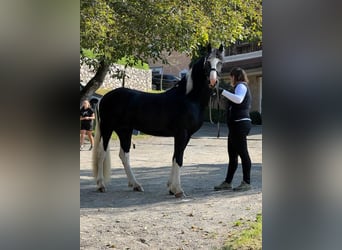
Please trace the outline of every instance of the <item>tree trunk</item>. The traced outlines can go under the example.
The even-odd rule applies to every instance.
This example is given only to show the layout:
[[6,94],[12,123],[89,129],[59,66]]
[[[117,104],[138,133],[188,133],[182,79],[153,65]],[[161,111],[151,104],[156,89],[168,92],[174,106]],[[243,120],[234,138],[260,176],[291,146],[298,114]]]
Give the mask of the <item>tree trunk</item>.
[[125,83],[126,71],[124,71],[123,74],[122,83],[122,87],[125,87]]
[[103,61],[101,61],[96,73],[94,77],[90,79],[90,80],[85,87],[81,90],[80,95],[80,107],[82,106],[82,102],[85,100],[90,100],[91,97],[99,87],[101,87],[105,78],[106,75],[109,70],[109,66],[111,66]]

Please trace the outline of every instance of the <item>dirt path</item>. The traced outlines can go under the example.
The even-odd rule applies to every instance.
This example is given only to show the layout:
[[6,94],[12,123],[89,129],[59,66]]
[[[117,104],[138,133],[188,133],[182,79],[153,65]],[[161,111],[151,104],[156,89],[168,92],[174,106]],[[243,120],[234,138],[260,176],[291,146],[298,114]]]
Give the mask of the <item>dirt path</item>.
[[[136,149],[131,150],[131,165],[138,181],[143,185],[145,192],[133,192],[127,185],[127,180],[124,170],[118,157],[119,147],[117,140],[111,143],[112,170],[112,178],[106,193],[98,193],[91,172],[91,151],[80,151],[80,249],[207,249],[218,249],[222,246],[228,235],[233,229],[234,223],[241,218],[255,220],[256,214],[262,211],[261,175],[262,169],[262,135],[260,126],[253,127],[248,142],[252,163],[252,190],[242,193],[223,191],[213,191],[213,186],[219,183],[224,179],[228,159],[226,146],[227,142],[227,129],[225,125],[221,126],[221,137],[217,140],[216,135],[217,131],[215,125],[205,124],[192,138],[185,152],[184,165],[181,170],[181,184],[188,197],[181,199],[177,199],[167,193],[166,183],[171,170],[171,159],[173,151],[173,138],[151,137],[141,140],[136,140]],[[242,177],[240,166],[233,181],[233,186],[239,184]]]

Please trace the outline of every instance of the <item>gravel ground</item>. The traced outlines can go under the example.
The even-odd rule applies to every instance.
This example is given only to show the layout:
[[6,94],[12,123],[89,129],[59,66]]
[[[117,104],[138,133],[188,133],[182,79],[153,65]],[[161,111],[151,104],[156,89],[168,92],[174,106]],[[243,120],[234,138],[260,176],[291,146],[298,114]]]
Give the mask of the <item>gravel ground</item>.
[[[145,192],[134,192],[127,185],[127,180],[124,169],[118,156],[119,150],[118,141],[112,141],[110,146],[112,165],[112,178],[105,193],[96,192],[96,187],[91,171],[91,151],[80,151],[80,249],[220,249],[229,235],[234,229],[233,225],[238,220],[254,220],[257,214],[262,211],[262,126],[254,126],[248,138],[248,143],[252,164],[252,190],[245,192],[214,191],[213,186],[220,183],[225,177],[228,159],[227,150],[227,129],[225,124],[221,125],[220,139],[216,137],[217,133],[216,125],[205,123],[199,131],[193,135],[185,151],[184,158],[184,164],[181,170],[181,185],[187,196],[180,199],[168,194],[166,183],[171,170],[171,160],[173,152],[173,138],[155,137],[151,136],[143,139],[135,139],[136,148],[131,150],[130,158],[132,167],[137,179],[143,186]],[[233,181],[233,186],[238,185],[243,177],[239,166]]]

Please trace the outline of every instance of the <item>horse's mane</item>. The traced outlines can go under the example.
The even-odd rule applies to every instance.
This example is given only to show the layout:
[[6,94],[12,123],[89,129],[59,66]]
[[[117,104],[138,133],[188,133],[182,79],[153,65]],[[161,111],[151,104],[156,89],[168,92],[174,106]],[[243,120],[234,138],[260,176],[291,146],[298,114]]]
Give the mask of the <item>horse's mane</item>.
[[193,65],[192,69],[191,70],[191,75],[193,83],[193,87],[191,91],[188,95],[188,97],[192,99],[197,100],[201,103],[202,106],[206,106],[208,102],[210,94],[208,77],[206,75],[204,68],[205,57],[204,56],[200,58]]
[[166,92],[170,94],[173,93],[184,95],[186,94],[186,89],[187,85],[188,77],[191,77],[192,79],[193,84],[192,89],[188,95],[190,96],[188,97],[195,96],[193,97],[200,96],[205,96],[207,95],[202,93],[204,92],[202,91],[207,92],[207,87],[205,86],[208,86],[207,79],[206,74],[205,76],[204,65],[205,57],[203,56],[197,60],[192,66],[190,70],[191,75],[189,74],[181,78],[181,80],[172,88],[167,91]]
[[204,66],[205,57],[203,56],[197,60],[192,66],[191,68],[192,70],[192,74],[191,74],[193,81],[197,81],[201,79],[201,78],[204,79],[206,78],[203,78],[204,74],[203,68]]
[[172,93],[183,94],[185,95],[186,91],[187,77],[188,76],[183,76],[174,86],[174,87],[171,88],[166,91],[165,93],[170,93],[168,94]]

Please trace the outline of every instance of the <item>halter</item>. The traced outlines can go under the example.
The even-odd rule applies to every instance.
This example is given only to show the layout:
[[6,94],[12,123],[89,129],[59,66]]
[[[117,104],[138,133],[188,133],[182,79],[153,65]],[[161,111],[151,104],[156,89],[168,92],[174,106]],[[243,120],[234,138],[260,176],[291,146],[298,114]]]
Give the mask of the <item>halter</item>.
[[217,75],[220,76],[220,72],[215,68],[211,68],[209,72],[210,73],[212,71],[216,71]]
[[[216,96],[217,99],[218,97],[217,103],[217,107],[219,114],[218,120],[217,123],[217,138],[221,137],[220,136],[220,110],[219,99],[220,101],[219,92],[219,82],[217,79],[214,92]],[[220,77],[220,71],[216,70],[218,69],[216,68],[211,67],[212,65],[210,64],[210,68],[206,69],[206,66],[207,62],[211,62],[208,60],[209,56],[205,58],[204,64],[204,68],[207,72],[207,78],[211,77],[210,76],[211,71],[215,71],[218,77]],[[212,119],[213,100],[213,99],[212,95],[210,96],[209,105],[209,118],[211,123],[214,124],[213,120]],[[219,62],[221,61],[221,60],[222,59],[218,58],[220,61]],[[218,63],[215,65],[216,67]]]
[[[208,60],[209,56],[207,58],[206,56],[204,62],[203,66],[204,68],[207,72],[207,77],[209,77],[211,71],[215,71],[217,74],[217,76],[220,76],[220,71],[219,71],[215,68],[211,67],[211,68],[207,70],[205,69],[206,67],[207,62],[211,62]],[[210,66],[212,66],[211,63]]]

